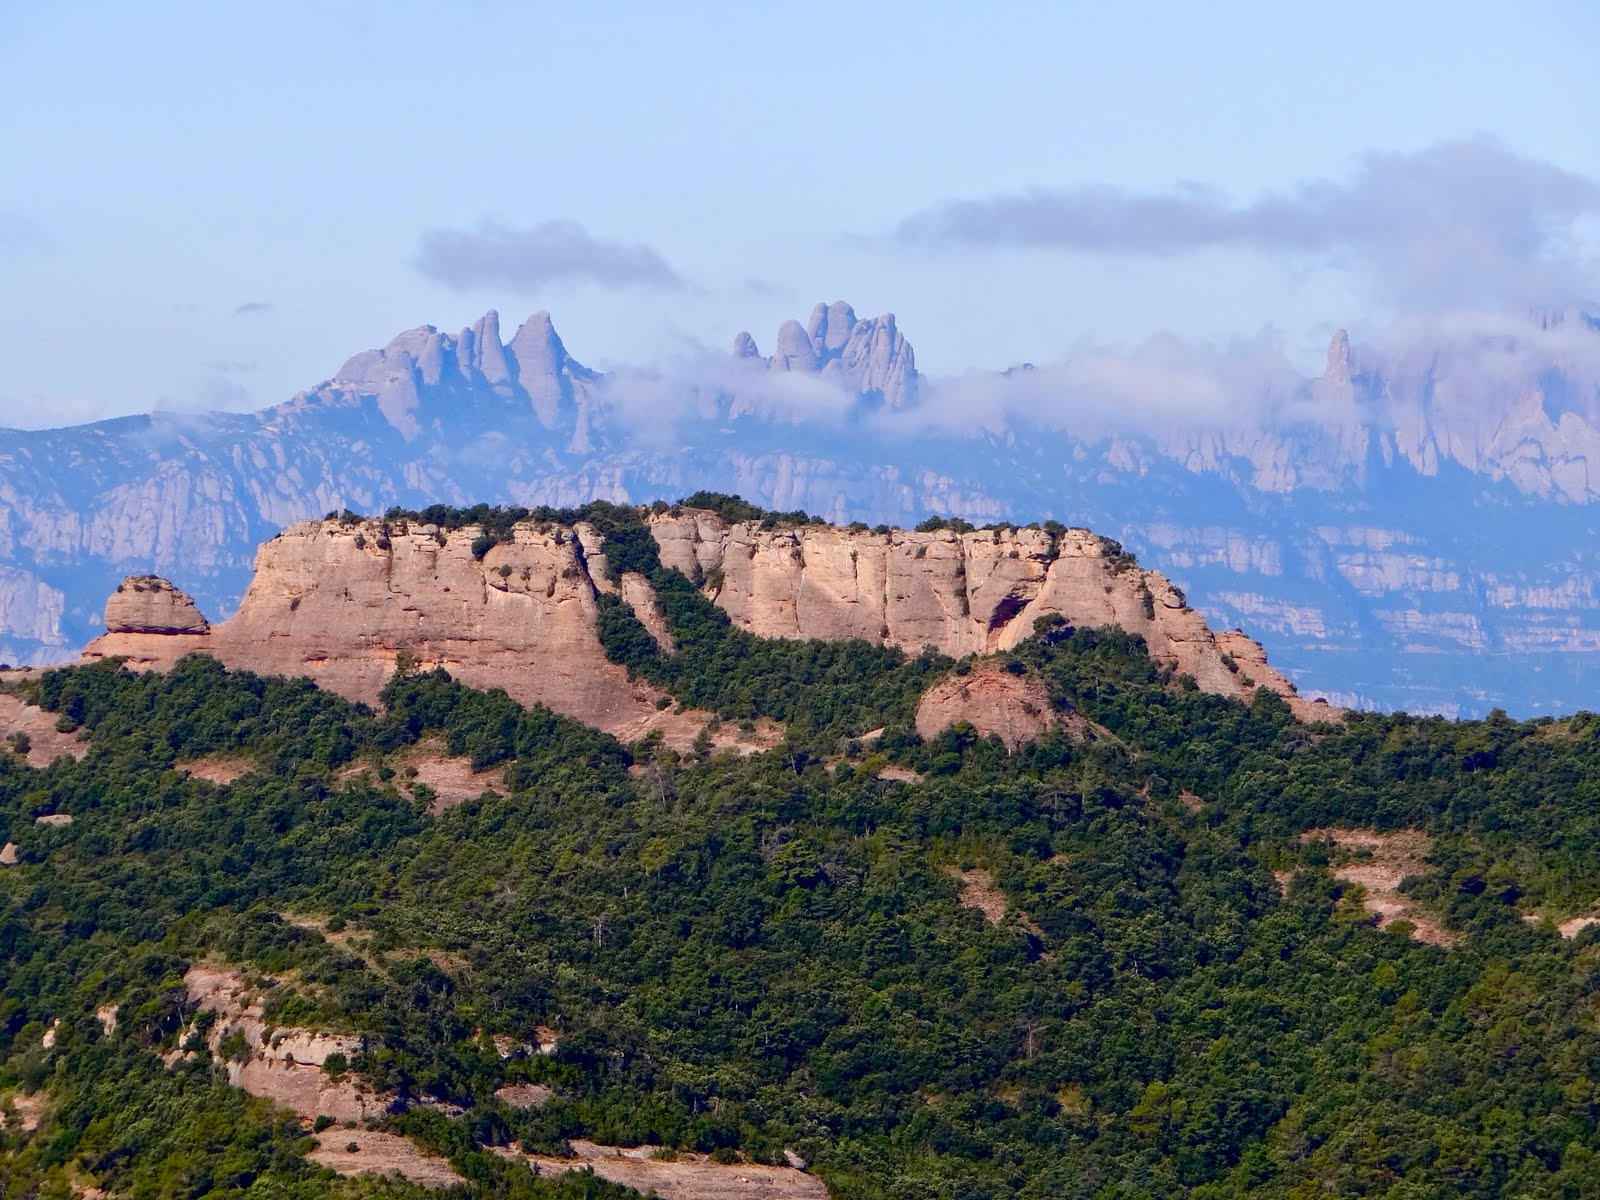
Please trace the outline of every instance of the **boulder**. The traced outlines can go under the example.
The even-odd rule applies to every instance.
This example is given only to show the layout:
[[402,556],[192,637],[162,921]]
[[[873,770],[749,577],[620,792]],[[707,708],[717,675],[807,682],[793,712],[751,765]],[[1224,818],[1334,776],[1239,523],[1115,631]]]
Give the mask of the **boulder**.
[[206,634],[210,627],[190,596],[162,578],[150,574],[125,578],[105,604],[106,629],[112,633]]

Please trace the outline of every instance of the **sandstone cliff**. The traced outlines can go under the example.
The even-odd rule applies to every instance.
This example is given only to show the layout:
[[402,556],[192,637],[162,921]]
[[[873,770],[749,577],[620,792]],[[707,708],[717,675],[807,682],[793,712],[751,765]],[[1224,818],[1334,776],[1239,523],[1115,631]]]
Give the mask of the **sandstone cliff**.
[[1052,705],[1046,684],[1035,676],[1013,673],[989,662],[966,674],[954,673],[927,690],[919,703],[915,720],[917,732],[926,740],[959,723],[969,724],[980,736],[998,736],[1010,750],[1040,738],[1053,729],[1062,729],[1078,741],[1096,737],[1095,727],[1072,709],[1058,710]]
[[536,702],[624,737],[639,736],[657,723],[656,691],[628,680],[625,669],[606,660],[596,634],[597,589],[576,533],[568,528],[525,524],[478,560],[471,551],[477,527],[445,532],[432,525],[302,522],[264,544],[257,553],[254,577],[235,616],[204,633],[109,632],[85,650],[88,657],[127,655],[131,665],[165,668],[187,653],[205,650],[229,666],[285,675],[307,675],[323,686],[355,699],[373,703],[394,669],[398,651],[409,651],[424,669],[440,665],[473,687],[501,687],[523,703]]
[[[86,648],[85,657],[125,656],[133,666],[165,668],[190,651],[207,651],[231,667],[310,678],[355,700],[375,701],[403,649],[425,668],[441,666],[472,687],[494,687],[630,739],[659,726],[676,742],[693,739],[704,716],[659,710],[660,694],[606,658],[597,635],[598,594],[613,587],[600,566],[605,550],[595,529],[526,522],[479,559],[472,554],[477,527],[446,531],[431,525],[327,520],[296,525],[259,548],[253,579],[235,616],[210,628],[171,585],[129,580],[118,595],[144,598],[132,615],[111,604],[111,630]],[[1262,685],[1285,695],[1302,719],[1329,715],[1328,706],[1306,703],[1242,634],[1220,641],[1163,577],[1136,568],[1088,531],[1012,530],[866,533],[821,526],[768,530],[691,511],[656,516],[651,526],[663,563],[699,581],[738,626],[763,637],[867,638],[917,652],[927,645],[955,657],[1010,648],[1031,634],[1036,617],[1057,613],[1076,625],[1115,624],[1144,636],[1157,661],[1193,675],[1203,689],[1246,699]],[[620,591],[666,650],[672,641],[647,580],[626,573]]]
[[866,638],[918,653],[925,645],[956,658],[1011,649],[1032,634],[1038,617],[1058,614],[1076,626],[1115,625],[1143,637],[1157,662],[1193,676],[1203,690],[1247,700],[1262,685],[1285,697],[1301,719],[1326,718],[1334,709],[1299,697],[1292,683],[1268,664],[1261,646],[1240,634],[1216,635],[1165,576],[1134,566],[1115,544],[1079,528],[1056,535],[1042,529],[999,528],[966,532],[858,531],[818,525],[766,530],[749,523],[727,523],[709,512],[657,516],[652,525],[663,564],[705,581],[708,592],[737,625],[762,637]]

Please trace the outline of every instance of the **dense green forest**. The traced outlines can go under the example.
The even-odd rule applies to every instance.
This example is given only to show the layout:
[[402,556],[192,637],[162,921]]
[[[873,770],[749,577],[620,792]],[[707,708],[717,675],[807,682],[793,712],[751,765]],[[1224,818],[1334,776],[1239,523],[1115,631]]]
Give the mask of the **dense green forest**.
[[[400,1096],[454,1105],[391,1113],[386,1125],[451,1158],[473,1195],[614,1196],[624,1192],[585,1175],[544,1181],[484,1150],[511,1141],[556,1154],[572,1139],[655,1144],[768,1163],[799,1152],[839,1198],[1593,1197],[1600,1191],[1600,930],[1567,939],[1525,915],[1587,913],[1600,895],[1600,719],[1448,721],[1366,713],[1308,728],[1266,691],[1247,707],[1161,674],[1137,637],[1046,622],[1007,660],[1107,731],[1086,743],[1058,734],[1013,753],[960,727],[925,742],[910,729],[917,694],[953,663],[849,643],[764,642],[732,629],[696,587],[636,544],[630,568],[651,573],[680,652],[664,657],[620,602],[602,612],[607,653],[718,720],[781,720],[784,744],[744,758],[633,745],[436,673],[397,673],[375,711],[298,682],[230,672],[197,655],[166,675],[133,675],[112,663],[50,671],[23,690],[87,741],[88,754],[38,769],[0,747],[0,842],[15,842],[20,862],[0,872],[0,1097],[44,1095],[48,1111],[37,1133],[0,1132],[0,1196],[69,1196],[73,1182],[137,1197],[423,1195],[407,1184],[338,1178],[307,1163],[308,1131],[231,1087],[206,1053],[163,1067],[187,1019],[182,973],[201,959],[273,977],[272,1019],[367,1036],[351,1070]],[[1426,832],[1433,849],[1404,891],[1450,933],[1445,946],[1374,926],[1325,841],[1298,835],[1337,825]],[[396,764],[424,738],[493,771],[494,789],[435,817]],[[956,869],[988,871],[1009,906],[997,923],[962,903]],[[176,769],[207,754],[246,757],[255,768],[224,787]],[[532,1039],[540,1026],[562,1033],[554,1054],[500,1058],[488,1038]],[[545,1083],[557,1097],[539,1109],[510,1109],[492,1094],[514,1081]],[[109,1034],[93,1014],[110,1003],[123,1015]],[[287,919],[312,914],[341,939]]]

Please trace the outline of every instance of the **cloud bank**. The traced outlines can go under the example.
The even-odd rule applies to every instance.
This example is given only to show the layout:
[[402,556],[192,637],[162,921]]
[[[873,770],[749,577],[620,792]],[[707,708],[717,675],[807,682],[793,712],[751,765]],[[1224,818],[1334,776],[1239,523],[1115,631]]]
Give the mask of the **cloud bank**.
[[1414,422],[1423,408],[1449,432],[1489,427],[1519,410],[1518,421],[1535,420],[1528,406],[1536,400],[1551,423],[1572,413],[1600,427],[1600,315],[1571,311],[1534,317],[1460,313],[1401,321],[1351,346],[1351,373],[1370,372],[1384,381],[1376,390],[1301,372],[1287,355],[1281,336],[1270,329],[1251,337],[1208,343],[1161,334],[1128,351],[1088,346],[1060,362],[997,374],[977,373],[925,381],[922,404],[913,409],[879,414],[873,426],[889,436],[1039,429],[1094,439],[1124,433],[1169,437],[1191,433],[1289,429],[1306,426],[1394,429],[1396,421]]
[[1491,139],[1482,137],[1437,145],[1412,154],[1372,153],[1361,157],[1347,178],[1303,181],[1286,190],[1239,203],[1202,184],[1186,183],[1155,192],[1100,185],[1029,191],[940,204],[903,220],[892,236],[899,243],[939,248],[972,247],[1050,248],[1089,253],[1164,257],[1205,250],[1232,249],[1307,259],[1356,271],[1399,306],[1439,308],[1565,305],[1593,298],[1600,275],[1584,226],[1600,217],[1600,181],[1511,152]]
[[1255,336],[1218,343],[1193,342],[1168,334],[1157,335],[1128,352],[1101,347],[1086,347],[1061,362],[1015,369],[1001,374],[979,372],[925,381],[922,402],[914,408],[880,414],[873,424],[887,435],[929,433],[959,436],[985,430],[1032,428],[1096,437],[1117,432],[1153,433],[1178,429],[1221,429],[1262,420],[1270,414],[1287,415],[1299,406],[1310,381],[1293,368],[1278,334],[1269,330]]
[[640,286],[674,289],[685,286],[684,278],[651,247],[597,239],[574,221],[551,221],[518,231],[485,219],[475,230],[432,230],[423,234],[415,266],[426,276],[457,291],[486,286],[533,293],[551,283],[569,281],[590,283],[609,288]]
[[622,367],[609,372],[601,380],[601,397],[612,418],[638,442],[667,443],[679,435],[683,426],[708,421],[736,422],[743,417],[755,417],[770,423],[833,430],[844,426],[860,399],[827,379],[801,372],[768,371],[763,363],[739,358],[701,346],[692,346],[676,359],[656,368]]

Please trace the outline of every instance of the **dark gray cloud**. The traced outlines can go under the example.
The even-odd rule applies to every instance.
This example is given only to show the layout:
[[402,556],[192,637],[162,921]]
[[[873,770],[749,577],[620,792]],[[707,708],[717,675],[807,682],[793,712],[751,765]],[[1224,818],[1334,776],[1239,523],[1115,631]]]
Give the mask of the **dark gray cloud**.
[[517,231],[486,220],[473,230],[434,230],[424,233],[415,265],[424,275],[456,290],[487,286],[534,292],[553,282],[572,281],[593,283],[605,287],[646,286],[681,289],[686,281],[651,247],[597,239],[576,222],[552,221]]
[[1344,179],[1315,179],[1241,203],[1201,184],[1185,183],[1159,193],[1096,185],[1031,191],[945,203],[910,217],[895,230],[896,241],[935,247],[1034,247],[1106,254],[1165,256],[1210,249],[1237,249],[1307,258],[1359,272],[1396,302],[1436,305],[1566,304],[1591,296],[1597,282],[1593,246],[1584,245],[1583,224],[1600,214],[1600,181],[1513,153],[1493,140],[1482,137],[1433,146],[1417,153],[1368,153]]
[[235,317],[264,314],[272,311],[275,307],[272,301],[253,300],[239,304],[232,312]]

